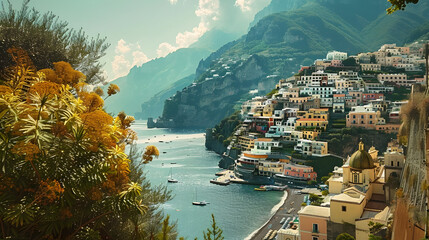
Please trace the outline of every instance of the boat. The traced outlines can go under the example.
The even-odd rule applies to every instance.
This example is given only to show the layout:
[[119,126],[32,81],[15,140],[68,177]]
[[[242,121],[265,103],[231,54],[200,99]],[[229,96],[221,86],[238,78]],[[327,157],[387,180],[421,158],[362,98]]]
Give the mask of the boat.
[[204,206],[208,204],[208,202],[202,201],[196,201],[191,203],[194,205],[203,206]]
[[286,186],[269,185],[268,185],[265,185],[264,188],[268,191],[284,191],[286,188]]
[[267,191],[267,189],[263,186],[262,186],[258,188],[254,188],[255,191]]
[[172,175],[172,167],[170,170],[170,177],[168,178],[168,182],[171,183],[178,183],[178,180],[173,178]]
[[197,198],[197,192],[195,192],[195,195],[196,201],[192,202],[192,205],[200,206],[204,206],[208,204],[210,203],[205,201],[206,200],[202,201],[198,201]]

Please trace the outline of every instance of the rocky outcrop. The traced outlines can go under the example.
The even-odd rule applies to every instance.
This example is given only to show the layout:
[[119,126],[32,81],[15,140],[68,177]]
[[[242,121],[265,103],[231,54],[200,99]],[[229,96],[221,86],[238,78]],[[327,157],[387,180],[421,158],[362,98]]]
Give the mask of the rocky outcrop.
[[269,92],[275,85],[279,79],[275,77],[269,77],[264,65],[263,58],[256,55],[254,55],[238,64],[236,68],[230,70],[220,77],[213,73],[213,78],[208,78],[198,83],[195,83],[179,92],[172,97],[166,100],[162,117],[157,121],[157,127],[165,127],[162,123],[174,121],[176,128],[203,128],[212,127],[226,116],[230,115],[233,110],[233,106],[246,94],[251,90],[258,89],[261,94]]

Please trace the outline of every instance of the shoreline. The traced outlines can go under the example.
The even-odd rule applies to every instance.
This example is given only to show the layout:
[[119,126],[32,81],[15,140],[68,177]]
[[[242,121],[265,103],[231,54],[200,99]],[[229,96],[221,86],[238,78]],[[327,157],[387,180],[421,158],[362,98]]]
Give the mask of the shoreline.
[[271,222],[273,218],[281,209],[281,207],[285,205],[288,198],[290,194],[289,191],[289,189],[287,189],[286,191],[285,189],[283,196],[278,204],[275,205],[271,210],[269,219],[260,227],[247,236],[244,240],[250,240],[254,237],[266,226]]

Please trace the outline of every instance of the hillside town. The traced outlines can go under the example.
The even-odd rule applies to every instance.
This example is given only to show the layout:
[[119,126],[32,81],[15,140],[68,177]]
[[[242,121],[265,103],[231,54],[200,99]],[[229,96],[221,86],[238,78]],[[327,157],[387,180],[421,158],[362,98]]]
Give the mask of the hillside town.
[[[405,164],[404,141],[397,135],[401,128],[400,115],[401,107],[406,104],[410,92],[418,85],[424,84],[424,58],[422,45],[416,44],[405,47],[399,47],[394,44],[384,44],[378,51],[349,56],[344,52],[333,51],[328,53],[325,59],[316,60],[312,66],[302,66],[298,73],[287,79],[280,80],[273,91],[265,96],[255,96],[251,99],[242,103],[240,111],[243,121],[226,141],[230,144],[223,156],[227,158],[234,149],[240,153],[234,163],[227,167],[234,171],[233,182],[238,179],[252,183],[287,185],[292,188],[301,189],[318,186],[319,190],[304,198],[301,209],[284,221],[280,229],[272,229],[265,235],[268,240],[277,235],[277,239],[311,239],[316,240],[335,239],[338,235],[347,233],[359,240],[365,240],[372,236],[392,236],[393,207],[400,184],[400,177]],[[331,131],[337,132],[341,129],[360,129],[377,134],[390,134],[394,137],[389,140],[385,149],[377,149],[373,146],[365,146],[363,138],[353,146],[354,152],[345,156],[339,156],[332,151],[325,136]],[[314,163],[323,160],[329,168],[328,173],[320,168],[305,165],[308,161]],[[420,225],[409,223],[412,234],[424,237],[424,232]],[[262,187],[254,190],[269,190]]]

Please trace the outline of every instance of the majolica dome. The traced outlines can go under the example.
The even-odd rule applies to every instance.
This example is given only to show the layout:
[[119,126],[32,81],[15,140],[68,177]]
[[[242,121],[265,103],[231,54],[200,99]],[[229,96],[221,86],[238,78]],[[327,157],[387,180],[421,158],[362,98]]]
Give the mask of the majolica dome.
[[364,150],[364,145],[361,141],[359,144],[359,150],[354,153],[353,154],[350,158],[349,165],[351,168],[360,169],[371,169],[375,167],[374,162],[370,154]]

